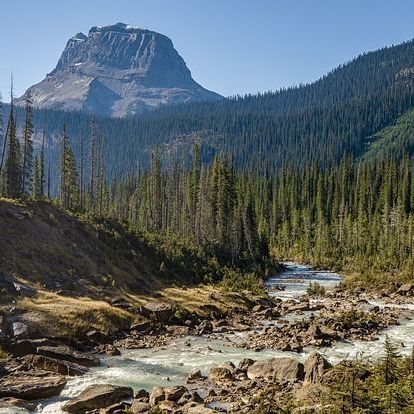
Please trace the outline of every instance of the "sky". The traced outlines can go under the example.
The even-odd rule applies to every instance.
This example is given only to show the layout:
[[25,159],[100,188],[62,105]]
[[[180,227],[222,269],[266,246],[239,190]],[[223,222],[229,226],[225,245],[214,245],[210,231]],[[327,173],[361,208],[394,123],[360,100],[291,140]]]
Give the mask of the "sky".
[[87,33],[90,27],[121,22],[156,31],[169,36],[191,71],[195,80],[205,87],[226,96],[272,90],[314,81],[340,64],[347,62],[361,53],[412,39],[414,35],[414,0],[168,0],[20,0],[8,1],[0,0],[0,88],[4,101],[8,100],[10,75],[13,71],[15,95],[19,96],[30,86],[42,80],[55,66],[69,38],[79,32]]

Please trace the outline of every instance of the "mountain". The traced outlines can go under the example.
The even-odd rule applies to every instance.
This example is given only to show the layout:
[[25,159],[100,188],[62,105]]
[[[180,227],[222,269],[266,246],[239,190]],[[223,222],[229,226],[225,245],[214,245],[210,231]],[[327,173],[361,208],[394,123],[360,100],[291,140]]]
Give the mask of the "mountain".
[[[190,71],[168,37],[152,31],[137,28],[121,23],[113,25],[91,28],[87,37],[82,32],[69,39],[56,67],[44,80],[28,89],[32,93],[35,106],[39,108],[46,108],[70,110],[79,110],[116,117],[121,117],[135,114],[163,105],[197,101],[221,99],[220,95],[205,89],[193,80]],[[17,103],[23,103],[21,98]]]

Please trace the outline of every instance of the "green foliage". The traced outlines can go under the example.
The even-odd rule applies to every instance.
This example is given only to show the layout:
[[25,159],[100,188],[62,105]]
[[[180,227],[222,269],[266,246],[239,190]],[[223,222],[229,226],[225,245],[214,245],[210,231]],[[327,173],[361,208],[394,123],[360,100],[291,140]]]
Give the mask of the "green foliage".
[[401,358],[395,345],[387,338],[384,345],[385,355],[377,363],[373,363],[359,359],[352,361],[345,361],[333,368],[325,380],[327,388],[325,392],[324,403],[333,407],[326,413],[344,413],[355,414],[359,413],[376,414],[413,414],[414,398],[412,358]]
[[307,294],[311,296],[314,295],[324,295],[325,293],[325,288],[322,286],[317,282],[310,282],[310,283],[307,289]]
[[253,292],[257,294],[264,294],[265,290],[263,280],[254,273],[243,273],[239,271],[232,269],[225,269],[223,278],[220,283],[224,288],[229,290],[236,291],[249,291]]

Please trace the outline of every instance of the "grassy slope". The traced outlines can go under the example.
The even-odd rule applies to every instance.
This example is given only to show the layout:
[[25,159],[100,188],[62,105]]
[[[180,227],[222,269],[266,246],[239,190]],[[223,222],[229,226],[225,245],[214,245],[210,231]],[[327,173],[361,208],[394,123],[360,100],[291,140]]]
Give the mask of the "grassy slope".
[[411,110],[400,116],[394,125],[388,126],[374,135],[366,139],[366,151],[363,158],[367,160],[378,159],[385,155],[391,154],[394,155],[403,155],[406,151],[410,154],[414,154],[414,110]]
[[[219,312],[224,313],[236,307],[249,307],[252,302],[243,294],[230,292],[213,285],[204,285],[199,275],[219,272],[220,268],[209,265],[197,251],[174,240],[157,240],[157,236],[145,237],[129,231],[118,223],[71,215],[48,202],[31,202],[19,203],[9,200],[0,200],[0,314],[2,306],[6,308],[13,302],[16,306],[19,320],[28,324],[41,336],[58,337],[73,340],[91,329],[95,329],[108,333],[127,327],[137,317],[110,305],[110,300],[116,297],[123,297],[130,303],[137,306],[148,301],[157,300],[170,302],[179,308],[184,308],[206,315],[212,302]],[[38,293],[33,297],[17,296],[7,288],[7,280],[18,281],[35,289]]]

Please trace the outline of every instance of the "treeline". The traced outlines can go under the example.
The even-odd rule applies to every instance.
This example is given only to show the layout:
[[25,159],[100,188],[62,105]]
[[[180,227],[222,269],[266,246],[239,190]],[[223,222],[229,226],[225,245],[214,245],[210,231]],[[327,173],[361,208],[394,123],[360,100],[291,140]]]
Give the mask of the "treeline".
[[[146,169],[150,166],[152,149],[158,146],[164,163],[170,158],[179,159],[186,164],[190,163],[193,144],[200,145],[201,161],[211,163],[216,155],[227,154],[233,156],[235,169],[241,170],[268,169],[274,172],[283,167],[295,163],[298,168],[317,162],[326,166],[337,165],[346,153],[356,157],[363,157],[375,133],[392,124],[414,106],[414,43],[410,42],[365,54],[333,71],[314,83],[273,92],[226,99],[216,102],[204,102],[162,108],[133,118],[119,119],[96,117],[97,128],[105,137],[104,153],[106,174],[111,178],[123,176],[140,168]],[[34,124],[38,132],[45,129],[47,140],[46,151],[52,169],[58,168],[60,153],[59,143],[63,124],[67,125],[74,153],[77,158],[81,158],[82,144],[88,154],[90,150],[89,133],[92,116],[85,113],[44,110],[34,112]],[[17,108],[18,128],[22,130],[24,117],[23,109]],[[413,144],[403,148],[413,154]],[[55,193],[59,182],[52,182],[52,189]]]
[[298,168],[295,162],[274,172],[270,169],[237,171],[233,157],[215,156],[211,164],[202,162],[200,146],[194,146],[190,167],[173,159],[165,163],[159,150],[152,151],[150,169],[137,169],[135,173],[109,180],[107,176],[104,143],[94,121],[87,132],[78,157],[74,151],[67,128],[63,127],[59,142],[60,154],[58,171],[45,169],[44,140],[37,151],[33,150],[33,131],[31,102],[29,97],[26,103],[24,128],[18,137],[13,106],[8,119],[1,161],[0,195],[12,198],[53,196],[46,191],[52,175],[59,184],[58,202],[67,209],[117,218],[140,230],[178,237],[192,241],[222,261],[240,267],[261,265],[268,259],[270,250],[277,258],[292,258],[318,265],[333,266],[371,274],[388,274],[393,282],[396,274],[411,278],[414,271],[413,249],[414,237],[414,160],[406,154],[403,159],[383,157],[379,162],[360,162],[349,156],[344,157],[337,167],[316,163]]
[[324,168],[317,164],[299,169],[292,167],[282,168],[276,175],[264,172],[248,173],[237,173],[231,160],[216,156],[211,166],[200,164],[198,148],[195,150],[192,169],[188,171],[176,164],[162,170],[158,156],[154,155],[151,172],[139,172],[121,182],[115,183],[111,190],[109,206],[110,214],[129,221],[140,227],[169,232],[192,238],[204,244],[226,247],[234,258],[244,254],[252,257],[265,255],[269,245],[276,257],[303,261],[318,265],[353,270],[373,277],[377,275],[384,281],[398,281],[396,275],[412,278],[414,270],[414,160],[406,155],[401,161],[385,157],[379,162],[357,162],[347,155],[337,167]]

